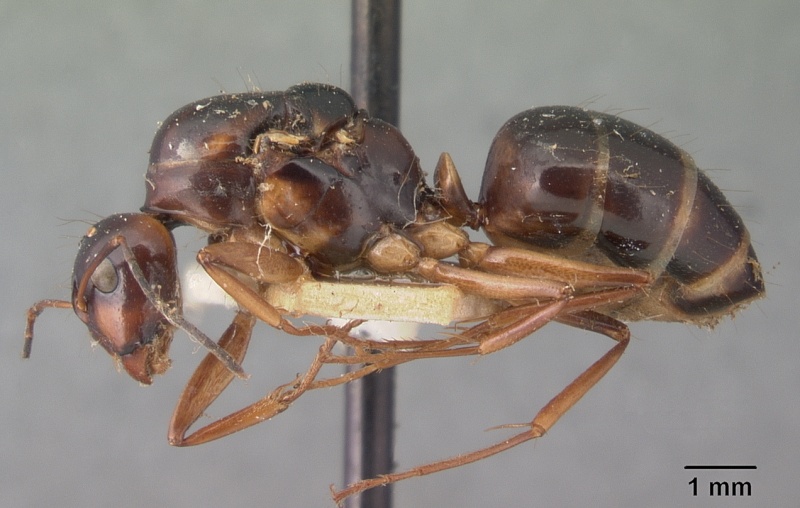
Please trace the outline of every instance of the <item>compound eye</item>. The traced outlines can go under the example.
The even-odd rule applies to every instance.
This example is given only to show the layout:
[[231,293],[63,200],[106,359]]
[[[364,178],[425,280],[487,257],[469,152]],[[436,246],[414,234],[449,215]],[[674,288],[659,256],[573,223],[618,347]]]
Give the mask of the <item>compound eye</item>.
[[107,294],[113,292],[116,288],[119,282],[119,278],[116,269],[112,263],[108,258],[105,258],[97,267],[91,276],[91,281],[97,290]]

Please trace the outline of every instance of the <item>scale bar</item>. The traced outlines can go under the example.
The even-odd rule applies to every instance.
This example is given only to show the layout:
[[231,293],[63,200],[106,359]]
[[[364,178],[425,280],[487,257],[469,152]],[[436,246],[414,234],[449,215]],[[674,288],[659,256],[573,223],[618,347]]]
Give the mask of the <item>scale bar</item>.
[[757,465],[686,465],[683,469],[728,469],[726,470],[735,469],[757,469]]

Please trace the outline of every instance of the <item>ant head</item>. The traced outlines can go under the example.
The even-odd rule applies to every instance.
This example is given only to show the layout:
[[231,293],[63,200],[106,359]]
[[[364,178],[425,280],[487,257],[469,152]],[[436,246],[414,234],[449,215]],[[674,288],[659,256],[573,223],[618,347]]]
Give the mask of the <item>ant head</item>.
[[172,339],[174,328],[167,316],[171,310],[179,311],[181,305],[176,266],[176,252],[173,238],[169,230],[153,216],[142,214],[117,214],[106,218],[91,227],[81,242],[74,266],[73,279],[72,306],[77,315],[87,326],[95,340],[135,379],[144,384],[151,384],[153,375],[165,372],[169,366],[168,349]]

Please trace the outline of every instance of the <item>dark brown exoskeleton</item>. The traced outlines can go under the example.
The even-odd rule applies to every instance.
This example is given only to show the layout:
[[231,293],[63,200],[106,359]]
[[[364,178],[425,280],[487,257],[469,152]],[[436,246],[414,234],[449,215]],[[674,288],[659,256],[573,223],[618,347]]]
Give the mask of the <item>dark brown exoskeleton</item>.
[[[608,335],[620,342],[543,408],[525,432],[486,449],[400,473],[360,482],[335,494],[336,501],[366,488],[471,462],[541,435],[612,367],[628,343],[629,331],[618,319],[678,319],[675,295],[703,289],[689,279],[669,278],[656,262],[625,262],[594,247],[586,235],[595,228],[622,246],[626,237],[639,242],[638,230],[648,227],[634,217],[606,228],[619,207],[626,208],[628,197],[611,200],[615,179],[607,175],[606,198],[593,207],[614,211],[598,217],[586,195],[573,191],[566,199],[572,206],[589,211],[586,219],[560,220],[574,209],[552,208],[548,196],[541,205],[535,193],[501,195],[491,190],[495,181],[509,181],[516,190],[537,187],[542,170],[514,173],[525,166],[536,167],[535,137],[512,122],[501,131],[493,147],[479,204],[467,199],[449,156],[439,160],[436,189],[429,189],[412,149],[397,129],[358,110],[345,92],[333,86],[306,83],[282,92],[225,95],[197,101],[178,110],[161,125],[152,145],[144,213],[112,216],[95,225],[83,240],[75,265],[72,301],[43,300],[29,310],[26,348],[29,352],[35,318],[46,307],[72,307],[99,341],[135,379],[146,384],[169,366],[167,351],[174,327],[181,328],[211,351],[187,384],[170,423],[169,442],[180,446],[205,443],[273,417],[307,390],[344,383],[379,369],[421,358],[486,354],[507,347],[553,320]],[[186,432],[240,370],[256,318],[289,333],[328,335],[308,371],[257,402],[186,436]],[[209,234],[209,245],[198,253],[199,264],[241,307],[217,345],[183,319],[170,228],[190,223]],[[418,304],[439,309],[461,307],[444,320],[479,319],[479,324],[443,339],[361,343],[347,336],[352,326],[294,326],[286,316],[306,313],[354,319],[423,320]],[[535,234],[526,228],[532,215],[497,212],[508,201],[514,207],[545,210],[537,220],[555,219],[556,229],[575,231],[592,254],[585,256],[549,231],[561,251],[549,254],[531,250]],[[706,323],[764,291],[754,256],[750,265],[756,292],[728,305],[696,311],[691,322]],[[319,370],[325,363],[354,363],[362,366],[346,376],[317,380]],[[460,226],[484,226],[497,246],[471,243]],[[668,223],[693,208],[691,203],[663,209]],[[602,188],[600,177],[587,155],[582,172],[591,176],[595,191]],[[331,352],[337,341],[354,345],[354,354],[339,357]],[[616,153],[600,144],[579,148],[608,159]],[[520,166],[504,166],[496,152],[518,157]],[[602,137],[581,125],[576,136],[589,139]],[[285,295],[310,297],[301,305],[286,302]],[[727,272],[731,281],[743,270],[741,263]],[[462,267],[441,260],[459,254]],[[690,201],[689,192],[681,187],[664,191],[681,194]],[[567,171],[563,190],[578,180]],[[629,153],[634,165],[651,160]],[[428,298],[442,289],[456,292]],[[707,193],[714,205],[727,204]]]
[[[572,286],[560,280],[502,275],[461,268],[439,261],[465,250],[470,242],[462,229],[449,224],[436,195],[426,186],[416,155],[397,129],[356,109],[348,95],[334,87],[309,83],[281,93],[254,93],[213,97],[183,107],[166,120],[154,139],[147,176],[147,196],[143,212],[156,215],[165,223],[189,223],[211,234],[215,242],[198,252],[198,260],[208,274],[250,314],[279,329],[300,334],[266,296],[275,284],[293,293],[327,280],[326,289],[314,289],[316,301],[326,293],[341,295],[353,289],[357,296],[339,299],[317,313],[335,317],[401,319],[388,305],[400,285],[392,277],[410,278],[418,282],[414,295],[428,294],[427,282],[449,284],[474,297],[467,317],[480,317],[517,302],[530,302],[514,313],[498,315],[496,320],[451,340],[403,342],[401,352],[396,345],[379,345],[348,358],[319,357],[310,370],[302,390],[342,382],[378,369],[414,359],[491,352],[523,338],[566,308],[578,310],[636,292],[650,279],[647,274],[626,269],[594,269],[588,285],[606,289],[582,298],[572,298]],[[274,404],[274,393],[266,399],[184,437],[184,433],[204,409],[196,396],[182,398],[170,429],[170,443],[178,445],[198,444],[227,435],[265,420],[289,404]],[[313,382],[320,363],[337,361],[364,364],[351,378]],[[373,271],[375,283],[354,282],[350,271]],[[345,342],[347,334],[330,327],[302,329],[330,334]],[[200,390],[192,379],[185,393],[218,392],[219,388]],[[201,365],[197,383],[209,377]]]
[[[387,301],[404,288],[408,307],[414,307],[407,295],[429,295],[433,289],[395,283],[391,277],[413,278],[418,282],[447,281],[477,295],[463,317],[483,316],[518,299],[562,300],[569,290],[565,283],[471,272],[440,261],[466,248],[468,237],[459,228],[448,225],[409,145],[397,129],[356,109],[349,95],[332,85],[306,84],[281,92],[225,95],[197,101],[178,110],[164,122],[155,137],[146,178],[147,196],[142,214],[114,215],[95,224],[81,243],[73,275],[72,301],[44,300],[29,309],[25,355],[29,352],[36,317],[47,307],[72,307],[90,329],[95,339],[137,380],[146,384],[169,366],[167,351],[174,328],[181,328],[215,355],[202,363],[188,384],[170,425],[169,440],[174,445],[200,444],[258,423],[283,410],[306,389],[339,384],[387,366],[418,358],[476,353],[476,348],[448,352],[451,342],[405,342],[402,354],[393,347],[367,355],[363,344],[355,357],[331,359],[364,365],[346,377],[315,382],[315,377],[336,341],[346,341],[350,326],[293,326],[283,310],[271,305],[266,292],[275,285],[295,291],[327,280],[327,293],[348,293],[348,302],[323,306],[329,316],[402,318]],[[280,387],[257,403],[184,437],[187,430],[235,375],[239,374],[254,322],[254,317],[289,333],[330,335],[308,372],[301,379]],[[242,308],[217,345],[183,318],[170,229],[181,224],[192,224],[209,234],[210,244],[198,253],[198,261],[211,276]],[[432,307],[463,303],[453,296],[431,300]],[[352,283],[363,278],[365,270],[372,273],[373,284]]]
[[[741,218],[719,190],[684,151],[654,132],[615,116],[572,107],[544,107],[522,112],[507,122],[497,134],[490,151],[477,205],[462,205],[461,217],[473,227],[482,226],[495,245],[519,247],[549,253],[558,257],[647,270],[655,278],[646,295],[609,311],[623,320],[659,320],[711,325],[765,292],[760,267]],[[465,264],[470,266],[489,262],[491,249],[483,250]]]

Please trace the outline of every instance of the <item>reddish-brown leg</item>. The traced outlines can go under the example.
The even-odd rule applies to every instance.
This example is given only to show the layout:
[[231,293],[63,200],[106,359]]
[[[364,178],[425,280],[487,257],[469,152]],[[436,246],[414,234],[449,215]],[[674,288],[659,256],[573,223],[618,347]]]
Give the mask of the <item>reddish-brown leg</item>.
[[[355,380],[379,370],[417,359],[438,356],[460,356],[477,353],[477,347],[416,354],[409,352],[379,353],[372,356],[366,355],[351,362],[335,360],[341,358],[330,354],[336,342],[349,343],[346,334],[359,323],[355,322],[341,328],[335,327],[336,333],[327,337],[306,373],[272,391],[262,399],[244,408],[217,420],[187,436],[188,430],[232,380],[232,373],[211,354],[207,355],[198,367],[185,388],[171,420],[168,435],[169,443],[176,446],[189,446],[205,443],[229,435],[264,421],[284,411],[298,398],[307,391],[320,388],[329,388]],[[239,312],[218,343],[239,362],[244,358],[251,334],[255,318],[245,312]],[[319,380],[315,379],[323,366],[332,363],[364,363],[361,368],[336,377]]]
[[[231,382],[233,373],[213,355],[207,355],[195,371],[186,386],[173,413],[168,432],[168,441],[175,446],[190,446],[204,443],[229,435],[266,420],[288,409],[291,403],[307,390],[338,385],[366,375],[383,367],[368,365],[349,375],[320,382],[314,382],[320,370],[326,364],[334,345],[361,322],[353,321],[342,327],[308,327],[297,330],[303,333],[309,330],[315,332],[334,331],[326,339],[306,373],[289,383],[279,386],[262,399],[242,409],[211,423],[187,436],[188,430]],[[246,311],[239,311],[231,324],[220,339],[219,343],[238,363],[244,359],[256,319]]]
[[[176,407],[169,425],[168,434],[168,440],[170,444],[179,446],[183,444],[186,432],[230,383],[233,378],[233,373],[222,364],[215,356],[208,354],[200,363],[185,387]],[[243,361],[248,347],[256,319],[248,313],[239,311],[232,322],[217,343],[224,349],[239,363]]]
[[[306,268],[300,261],[284,253],[251,243],[237,242],[224,242],[207,246],[198,253],[197,260],[213,280],[237,302],[241,307],[246,309],[260,320],[270,325],[293,335],[329,335],[338,333],[342,328],[330,325],[311,325],[297,328],[263,297],[263,287],[254,288],[232,272],[240,273],[253,281],[253,285],[276,284],[294,282],[305,273]],[[350,324],[348,330],[356,325]]]
[[[204,371],[196,372],[192,379],[197,381],[196,385],[188,384],[172,420],[169,431],[170,444],[177,446],[191,446],[205,443],[234,433],[267,420],[284,411],[298,398],[310,388],[320,370],[324,364],[323,358],[328,355],[338,340],[334,337],[327,337],[307,372],[299,376],[292,382],[279,386],[259,401],[204,426],[188,436],[184,436],[187,429],[216,397],[229,381],[228,377],[212,359],[210,365],[206,365]],[[209,394],[200,394],[197,403],[193,399],[198,396],[195,392],[196,387],[209,389]],[[232,338],[234,342],[245,338]],[[241,344],[233,346],[241,348]],[[205,379],[210,379],[208,385]]]
[[462,267],[481,270],[492,273],[524,278],[541,278],[552,281],[560,281],[567,284],[577,292],[588,290],[627,285],[643,286],[652,283],[652,277],[648,272],[625,267],[607,266],[567,259],[522,248],[492,246],[484,243],[474,242],[458,255]]
[[[421,261],[421,274],[430,280],[451,283],[484,297],[523,302],[456,336],[436,341],[415,341],[411,344],[378,346],[374,349],[361,348],[359,352],[349,357],[336,357],[330,353],[336,342],[351,342],[347,335],[351,327],[319,326],[295,328],[263,298],[260,287],[246,283],[233,272],[237,272],[258,283],[280,283],[296,281],[304,271],[304,266],[290,256],[249,243],[228,242],[209,246],[198,254],[199,262],[215,280],[247,310],[270,325],[298,334],[317,334],[329,336],[307,372],[291,383],[279,387],[259,401],[212,423],[185,437],[186,431],[225,387],[230,380],[213,359],[199,367],[181,399],[170,428],[170,443],[181,446],[199,444],[225,436],[256,424],[281,412],[307,390],[346,383],[380,369],[421,358],[485,354],[506,347],[523,338],[553,319],[560,318],[566,322],[591,329],[600,327],[586,324],[585,309],[614,298],[624,299],[640,288],[630,285],[630,278],[623,278],[615,289],[612,284],[600,285],[607,288],[573,298],[571,287],[563,282],[529,277],[516,277],[460,268],[430,259]],[[316,377],[325,363],[363,363],[362,367],[350,375],[317,381]],[[239,326],[246,331],[238,335],[233,324],[221,342],[235,354],[243,356],[252,323]],[[572,318],[571,314],[579,315],[584,319]],[[590,324],[598,321],[589,317]]]
[[[335,502],[339,505],[345,498],[371,488],[392,483],[413,477],[425,475],[475,462],[496,454],[543,435],[613,367],[622,355],[629,342],[629,333],[626,325],[607,316],[595,315],[590,311],[577,311],[578,317],[564,319],[570,324],[591,330],[614,330],[606,334],[613,337],[619,337],[618,343],[582,373],[541,409],[530,423],[524,424],[502,425],[501,428],[527,427],[527,430],[493,445],[468,453],[420,466],[396,473],[391,473],[375,478],[363,480],[350,485],[338,491],[332,488],[332,495]],[[593,317],[597,317],[599,323],[594,322]]]
[[247,309],[260,320],[279,329],[284,320],[281,314],[263,299],[257,290],[249,286],[231,271],[240,273],[255,281],[266,283],[282,283],[296,281],[306,270],[300,262],[284,253],[248,243],[227,242],[209,245],[198,252],[197,259],[199,263],[219,286],[231,296],[241,306]]
[[[489,250],[478,257],[474,268],[463,268],[427,258],[421,260],[416,270],[428,280],[456,285],[464,291],[484,297],[521,303],[498,312],[485,322],[462,334],[464,338],[473,338],[480,343],[480,354],[487,354],[509,346],[522,339],[553,319],[597,307],[616,306],[640,294],[652,280],[647,272],[628,269],[611,268],[584,263],[552,259],[520,249],[485,247]],[[575,268],[578,274],[571,277],[563,276],[570,268]],[[580,325],[577,320],[564,317],[568,322]],[[480,249],[481,244],[472,244],[471,249]]]
[[332,355],[325,359],[326,363],[361,364],[384,368],[414,360],[423,359],[488,354],[512,345],[528,336],[552,320],[556,320],[569,325],[606,335],[616,340],[623,340],[619,333],[619,322],[607,316],[587,309],[598,307],[614,302],[623,302],[639,295],[643,289],[638,287],[624,287],[597,291],[563,300],[528,303],[521,303],[498,312],[468,329],[440,339],[391,341],[367,341],[346,336],[341,336],[340,341],[350,346],[351,353],[345,356]]

